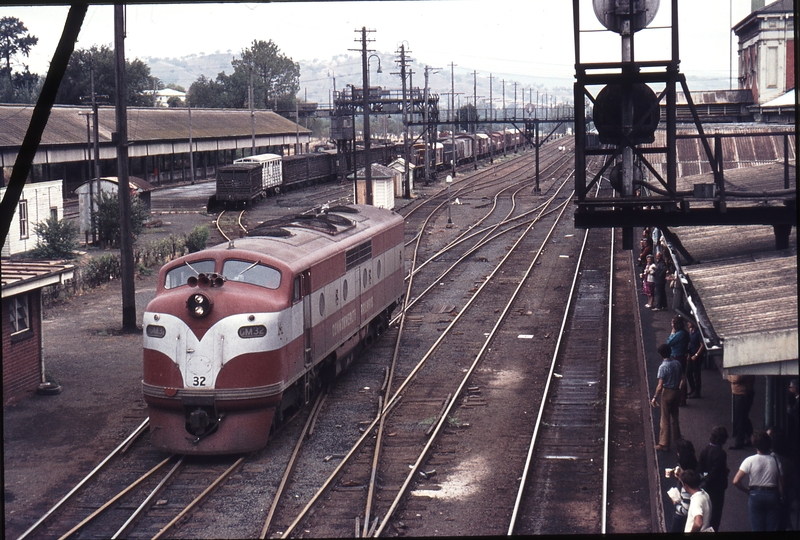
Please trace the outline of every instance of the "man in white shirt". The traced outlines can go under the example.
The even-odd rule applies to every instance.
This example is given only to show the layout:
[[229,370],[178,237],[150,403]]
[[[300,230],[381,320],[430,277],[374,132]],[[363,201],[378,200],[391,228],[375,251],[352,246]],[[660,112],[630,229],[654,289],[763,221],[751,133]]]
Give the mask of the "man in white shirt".
[[692,470],[685,470],[681,476],[681,480],[685,489],[690,495],[690,502],[684,532],[688,533],[693,532],[714,532],[710,525],[711,515],[711,503],[710,498],[704,490],[700,489],[701,479],[698,473]]

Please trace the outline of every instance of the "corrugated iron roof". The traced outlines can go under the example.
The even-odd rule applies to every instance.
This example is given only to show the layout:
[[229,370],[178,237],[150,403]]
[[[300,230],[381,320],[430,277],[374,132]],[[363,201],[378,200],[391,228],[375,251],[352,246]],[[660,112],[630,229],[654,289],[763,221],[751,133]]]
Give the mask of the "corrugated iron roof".
[[[722,339],[725,352],[725,342],[735,341],[740,348],[742,343],[757,343],[763,336],[797,332],[798,324],[797,287],[797,238],[796,227],[791,230],[788,249],[776,251],[774,230],[771,226],[715,226],[711,227],[677,227],[669,229],[679,238],[682,245],[697,262],[691,264],[681,263],[682,270],[696,292],[714,332]],[[725,368],[737,365],[768,363],[787,359],[772,357],[782,351],[763,351],[759,358],[748,358],[744,361],[728,350],[723,356]]]
[[[784,158],[784,135],[755,135],[761,133],[770,133],[790,131],[792,126],[753,124],[709,124],[703,126],[713,153],[714,143],[713,137],[716,132],[722,135],[723,168],[725,172],[726,182],[735,169],[756,167],[771,163],[782,162]],[[704,146],[699,138],[676,140],[678,185],[682,183],[680,178],[712,173]],[[666,153],[647,154],[648,160],[661,177],[666,179]],[[657,129],[654,143],[642,147],[666,147],[666,131]],[[796,161],[796,137],[788,136],[788,154],[791,162]],[[678,134],[698,135],[695,128],[680,128]],[[751,136],[724,137],[728,134],[753,134]],[[695,179],[690,183],[713,182],[707,179]]]
[[[189,138],[189,110],[185,108],[128,108],[128,137],[130,141],[184,140]],[[249,137],[252,133],[250,111],[237,109],[191,109],[192,135],[193,139],[240,137]],[[41,140],[41,145],[85,145],[87,139],[85,115],[91,112],[91,108],[78,106],[54,106]],[[0,146],[19,147],[26,133],[34,107],[30,105],[0,105]],[[309,130],[271,111],[254,110],[255,135],[278,135],[311,134]],[[99,143],[109,143],[116,128],[115,108],[111,107],[99,107]]]
[[12,296],[26,291],[43,287],[62,280],[71,278],[75,265],[61,261],[11,261],[3,260],[0,270],[2,285],[2,297]]

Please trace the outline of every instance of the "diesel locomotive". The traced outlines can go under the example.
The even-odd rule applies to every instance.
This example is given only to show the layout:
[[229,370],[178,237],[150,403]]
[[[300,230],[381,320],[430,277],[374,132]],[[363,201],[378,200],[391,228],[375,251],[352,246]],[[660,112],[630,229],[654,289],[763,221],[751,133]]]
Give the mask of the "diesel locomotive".
[[392,313],[404,297],[403,218],[393,211],[362,205],[330,207],[268,222],[252,230],[247,237],[178,258],[161,268],[156,296],[149,304],[144,315],[143,394],[149,410],[151,443],[159,449],[173,453],[205,455],[251,452],[265,446],[273,423],[278,422],[288,410],[305,404],[328,378],[332,378],[349,365],[356,353],[385,329]]

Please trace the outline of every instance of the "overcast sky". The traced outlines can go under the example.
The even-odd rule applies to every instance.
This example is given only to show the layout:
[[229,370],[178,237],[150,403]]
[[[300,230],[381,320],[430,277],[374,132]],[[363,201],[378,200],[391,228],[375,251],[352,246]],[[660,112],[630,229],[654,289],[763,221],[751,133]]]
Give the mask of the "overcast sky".
[[[370,48],[385,53],[394,53],[403,41],[417,62],[445,69],[452,61],[461,69],[477,70],[480,76],[518,77],[535,75],[572,79],[574,72],[572,2],[568,0],[434,0],[426,1],[328,2],[280,2],[276,3],[137,5],[127,6],[126,58],[173,57],[220,52],[237,56],[256,39],[274,41],[285,54],[301,64],[301,86],[303,61],[357,53],[347,50],[360,48],[358,31],[363,26],[376,31],[369,34]],[[731,26],[748,15],[751,0],[679,0],[679,16],[681,71],[687,74],[711,76],[729,80]],[[0,7],[0,17],[17,16],[40,41],[26,61],[34,73],[45,74],[69,10],[66,6]],[[113,6],[90,6],[75,48],[113,44]],[[581,59],[585,62],[620,60],[620,38],[616,33],[582,33]],[[636,60],[669,59],[669,29],[639,31],[636,36]],[[583,30],[602,28],[594,15],[591,0],[580,0]],[[670,26],[670,0],[661,0],[659,12],[651,26]],[[736,46],[733,50],[734,87],[736,75]]]

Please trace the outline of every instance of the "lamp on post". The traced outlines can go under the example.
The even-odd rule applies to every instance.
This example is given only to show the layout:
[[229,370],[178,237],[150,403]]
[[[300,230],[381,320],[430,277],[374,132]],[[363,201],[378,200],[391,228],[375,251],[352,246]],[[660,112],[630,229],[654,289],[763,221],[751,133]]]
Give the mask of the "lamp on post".
[[451,229],[453,225],[451,217],[451,185],[453,181],[453,177],[448,174],[445,180],[447,186],[448,194],[448,207],[447,205],[448,213],[448,219],[446,227]]

